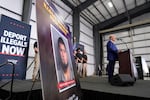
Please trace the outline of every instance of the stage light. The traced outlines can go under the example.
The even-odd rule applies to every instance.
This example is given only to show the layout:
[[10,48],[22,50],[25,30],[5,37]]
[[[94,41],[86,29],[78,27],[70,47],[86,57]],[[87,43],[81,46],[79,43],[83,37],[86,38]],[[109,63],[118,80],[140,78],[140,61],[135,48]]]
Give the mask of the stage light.
[[112,2],[108,2],[108,5],[111,9],[113,6]]

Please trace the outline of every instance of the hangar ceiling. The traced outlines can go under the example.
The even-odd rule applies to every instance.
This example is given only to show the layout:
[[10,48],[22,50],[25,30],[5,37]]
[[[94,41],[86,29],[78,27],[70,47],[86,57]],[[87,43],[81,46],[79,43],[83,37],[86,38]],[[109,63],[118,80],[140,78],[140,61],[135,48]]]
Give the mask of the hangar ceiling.
[[[76,8],[78,8],[80,13],[80,17],[82,17],[83,18],[93,26],[95,26],[99,28],[97,29],[102,29],[109,28],[113,26],[123,22],[125,21],[129,21],[129,23],[133,23],[131,22],[131,18],[136,17],[147,12],[150,12],[150,0],[60,0],[62,1],[69,7],[73,10]],[[54,1],[56,0],[52,0],[53,2],[57,3],[59,3]],[[109,26],[108,24],[109,22]]]

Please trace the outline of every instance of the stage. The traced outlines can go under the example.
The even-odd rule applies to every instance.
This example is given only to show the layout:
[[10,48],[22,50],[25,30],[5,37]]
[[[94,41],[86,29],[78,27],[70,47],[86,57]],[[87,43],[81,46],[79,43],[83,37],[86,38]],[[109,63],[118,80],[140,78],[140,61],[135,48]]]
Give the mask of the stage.
[[[8,100],[42,100],[42,94],[41,87],[41,83],[40,81],[36,81],[34,84],[34,87],[33,84],[32,80],[14,80],[13,89],[13,91],[12,98]],[[0,87],[3,86],[0,90],[0,100],[4,100],[9,96],[10,92],[10,88],[11,82],[10,82],[4,86],[3,85],[9,81],[1,81],[0,83]],[[33,89],[32,87],[33,85]],[[32,92],[31,90],[32,88]]]
[[[82,100],[105,100],[109,99],[114,100],[128,99],[145,100],[150,100],[150,88],[149,90],[150,84],[150,80],[137,80],[134,84],[133,86],[113,86],[107,81],[107,77],[91,76],[92,77],[80,78],[80,80],[81,90],[83,95],[82,98]],[[33,84],[32,80],[14,80],[13,91],[12,99],[10,100],[42,100],[42,96],[41,85],[40,81],[36,81],[32,90],[32,93],[31,90]],[[3,100],[9,96],[10,90],[10,81],[7,85],[3,86],[0,90],[0,99]],[[1,86],[7,82],[5,81],[1,81],[0,83],[0,87]]]
[[150,88],[149,90],[150,84],[150,80],[138,80],[135,82],[133,86],[112,86],[109,82],[108,84],[108,80],[107,77],[88,77],[84,78],[81,78],[80,81],[83,95],[83,99],[86,100],[109,100],[107,99],[116,100],[132,99],[137,100],[150,100]]

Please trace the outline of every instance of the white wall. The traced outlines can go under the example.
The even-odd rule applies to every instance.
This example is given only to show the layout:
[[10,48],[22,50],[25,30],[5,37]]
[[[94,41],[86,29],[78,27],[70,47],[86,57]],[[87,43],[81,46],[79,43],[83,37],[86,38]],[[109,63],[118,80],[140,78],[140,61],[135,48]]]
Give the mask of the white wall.
[[94,50],[93,46],[94,48],[93,43],[93,27],[82,18],[80,16],[80,36],[79,43],[85,46],[84,47],[84,48],[87,53],[88,60],[87,63],[87,76],[89,76],[94,75],[95,67],[94,54]]
[[[13,18],[18,20],[22,20],[21,19],[22,10],[23,0],[0,0],[0,14],[4,14],[5,15]],[[16,4],[16,6],[12,5],[15,4]]]

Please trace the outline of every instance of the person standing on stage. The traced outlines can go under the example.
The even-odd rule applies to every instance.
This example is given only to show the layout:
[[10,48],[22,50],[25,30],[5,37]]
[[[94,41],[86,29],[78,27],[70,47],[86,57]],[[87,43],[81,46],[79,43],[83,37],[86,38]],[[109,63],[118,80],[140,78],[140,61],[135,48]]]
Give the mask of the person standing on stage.
[[39,62],[40,64],[39,57],[39,51],[37,41],[33,44],[35,45],[33,46],[35,54],[34,59],[34,66],[32,78],[32,81],[34,81],[39,78],[37,76],[39,73],[39,65],[40,67]]
[[86,69],[87,67],[87,59],[88,61],[87,55],[85,49],[83,52],[82,58],[83,56],[83,77],[86,77],[87,73]]
[[76,48],[78,49],[75,51],[77,51],[76,55],[77,59],[77,72],[80,77],[82,77],[82,66],[83,58],[81,53],[81,49],[80,48]]
[[118,54],[119,50],[118,49],[114,43],[116,40],[116,39],[115,35],[110,35],[109,37],[109,41],[107,43],[107,56],[108,64],[106,69],[107,69],[108,75],[108,79],[109,83],[110,81],[113,76],[115,64],[118,59]]
[[77,62],[78,64],[76,54],[78,52],[75,50],[73,50],[73,54],[75,62],[75,66],[77,67]]

